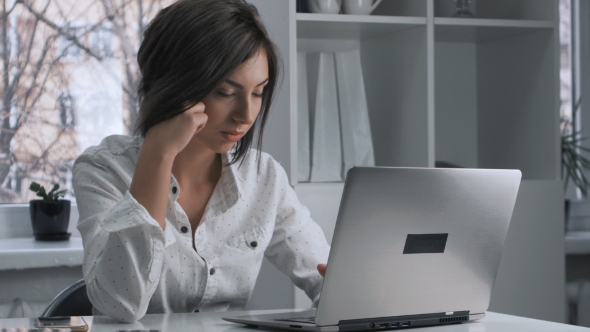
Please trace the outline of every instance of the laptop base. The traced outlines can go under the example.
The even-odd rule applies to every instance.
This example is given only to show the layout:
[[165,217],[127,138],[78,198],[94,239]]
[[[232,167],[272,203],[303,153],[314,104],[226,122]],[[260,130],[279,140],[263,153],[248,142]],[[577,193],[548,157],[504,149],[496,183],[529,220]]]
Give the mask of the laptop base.
[[383,330],[404,328],[411,327],[429,326],[467,322],[470,318],[469,311],[462,311],[458,312],[454,312],[430,314],[410,315],[406,316],[386,317],[352,320],[343,320],[339,322],[339,331],[360,331]]
[[298,321],[301,317],[309,315],[311,316],[315,315],[315,310],[308,311],[278,314],[270,314],[230,317],[223,317],[224,320],[257,328],[268,328],[298,331],[362,331],[397,330],[412,327],[432,326],[462,323],[477,320],[483,318],[486,314],[471,314],[467,311],[448,313],[427,314],[419,315],[388,317],[383,317],[371,319],[349,320],[340,321],[339,325],[333,326],[319,326],[315,324],[303,322],[304,320]]

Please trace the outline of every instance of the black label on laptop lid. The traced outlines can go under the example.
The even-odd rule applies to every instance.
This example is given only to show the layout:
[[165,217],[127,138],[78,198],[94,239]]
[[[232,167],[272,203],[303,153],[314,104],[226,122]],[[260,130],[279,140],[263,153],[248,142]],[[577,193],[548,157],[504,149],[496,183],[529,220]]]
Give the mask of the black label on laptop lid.
[[408,234],[404,248],[403,254],[412,254],[435,253],[444,253],[445,248],[448,236],[448,233],[443,233],[439,234]]

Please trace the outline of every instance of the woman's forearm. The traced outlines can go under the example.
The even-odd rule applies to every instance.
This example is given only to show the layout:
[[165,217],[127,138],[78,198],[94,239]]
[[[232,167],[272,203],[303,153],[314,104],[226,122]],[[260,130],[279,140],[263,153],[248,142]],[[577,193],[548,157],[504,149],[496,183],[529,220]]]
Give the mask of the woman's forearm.
[[135,170],[130,188],[130,192],[137,202],[142,205],[159,224],[165,230],[165,219],[169,193],[170,180],[174,159],[174,155],[163,152],[159,149],[153,148],[145,142],[140,150]]

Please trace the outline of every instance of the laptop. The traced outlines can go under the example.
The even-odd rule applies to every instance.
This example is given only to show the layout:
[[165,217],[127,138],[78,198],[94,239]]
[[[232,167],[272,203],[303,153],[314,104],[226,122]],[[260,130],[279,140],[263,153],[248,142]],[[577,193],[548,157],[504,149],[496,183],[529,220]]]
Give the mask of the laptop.
[[291,313],[227,317],[223,320],[252,326],[301,331],[349,331],[401,329],[411,327],[467,322],[483,318],[489,304],[521,179],[521,172],[516,170],[364,167],[354,167],[348,172],[340,205],[325,276],[317,309]]

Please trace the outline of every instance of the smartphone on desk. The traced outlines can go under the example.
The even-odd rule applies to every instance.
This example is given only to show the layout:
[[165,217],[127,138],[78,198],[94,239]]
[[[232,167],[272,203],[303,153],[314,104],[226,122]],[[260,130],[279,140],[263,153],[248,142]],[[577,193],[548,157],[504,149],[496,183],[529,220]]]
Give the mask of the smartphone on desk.
[[83,332],[88,331],[89,327],[83,317],[77,316],[60,316],[56,317],[39,317],[35,318],[35,328],[61,329],[68,329],[72,331],[79,332]]

